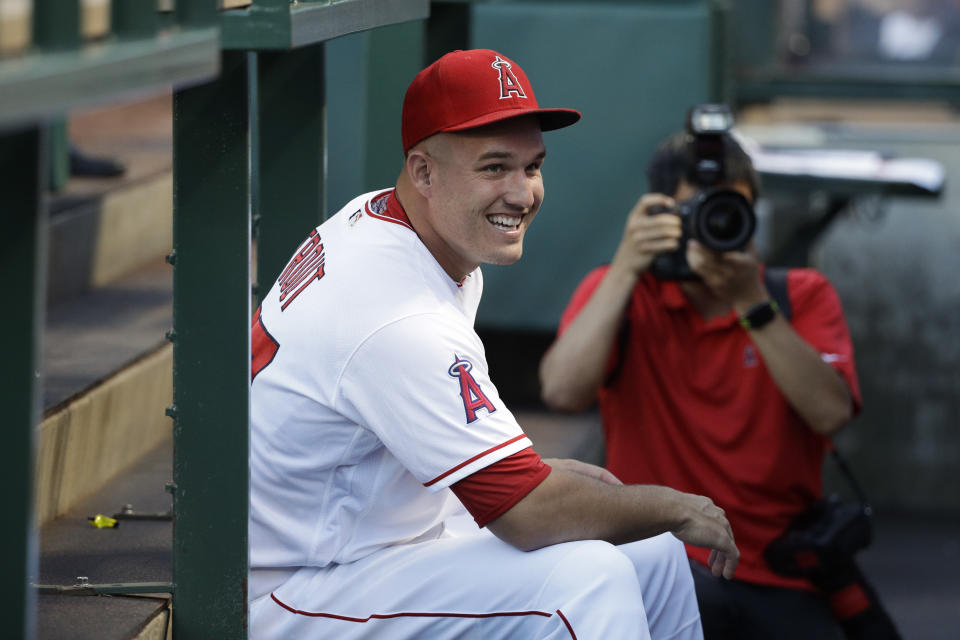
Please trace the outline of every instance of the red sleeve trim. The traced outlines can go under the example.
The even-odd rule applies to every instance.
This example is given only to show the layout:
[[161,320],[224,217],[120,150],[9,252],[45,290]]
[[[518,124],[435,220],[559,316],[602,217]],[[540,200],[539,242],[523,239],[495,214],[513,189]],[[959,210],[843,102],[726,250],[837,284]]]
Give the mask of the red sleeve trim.
[[502,515],[514,506],[544,480],[550,473],[551,469],[532,448],[528,447],[481,470],[451,485],[451,489],[472,515],[479,526],[483,527]]
[[515,437],[478,454],[441,474],[429,481],[424,483],[425,488],[432,485],[462,468],[498,449],[502,448],[522,439],[527,437],[526,434],[521,434]]

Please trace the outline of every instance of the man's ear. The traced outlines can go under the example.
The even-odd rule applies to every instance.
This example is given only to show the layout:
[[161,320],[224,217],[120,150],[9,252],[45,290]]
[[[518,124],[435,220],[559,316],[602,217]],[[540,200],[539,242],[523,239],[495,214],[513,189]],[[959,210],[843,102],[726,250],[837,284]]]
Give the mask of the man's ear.
[[405,168],[412,183],[423,197],[429,197],[432,189],[432,182],[434,175],[435,164],[432,158],[425,151],[418,149],[414,149],[409,152],[405,161]]

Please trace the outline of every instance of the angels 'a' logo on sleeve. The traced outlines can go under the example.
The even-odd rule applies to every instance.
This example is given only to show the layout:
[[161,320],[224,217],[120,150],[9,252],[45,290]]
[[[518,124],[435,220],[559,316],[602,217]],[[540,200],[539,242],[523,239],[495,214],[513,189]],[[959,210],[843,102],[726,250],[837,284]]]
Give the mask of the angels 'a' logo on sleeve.
[[470,361],[455,355],[454,362],[448,370],[449,376],[459,379],[460,391],[468,425],[477,419],[476,411],[484,407],[490,413],[496,412],[496,406],[488,399],[471,373],[473,365]]

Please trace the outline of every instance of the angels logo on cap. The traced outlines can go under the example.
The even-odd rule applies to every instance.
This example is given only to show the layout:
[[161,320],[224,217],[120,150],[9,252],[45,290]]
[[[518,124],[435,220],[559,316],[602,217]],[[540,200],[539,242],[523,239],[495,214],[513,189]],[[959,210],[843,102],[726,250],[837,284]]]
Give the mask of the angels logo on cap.
[[500,99],[508,98],[511,94],[515,94],[518,98],[527,98],[522,87],[511,69],[512,65],[497,55],[491,66],[499,71]]
[[[529,80],[520,66],[502,54],[489,49],[456,50],[445,55],[417,74],[407,89],[402,110],[402,140],[405,153],[422,140],[437,133],[461,131],[524,115],[538,115],[542,131],[547,131],[569,126],[580,119],[581,113],[572,109],[539,107]],[[498,84],[493,85],[491,68],[497,73]]]

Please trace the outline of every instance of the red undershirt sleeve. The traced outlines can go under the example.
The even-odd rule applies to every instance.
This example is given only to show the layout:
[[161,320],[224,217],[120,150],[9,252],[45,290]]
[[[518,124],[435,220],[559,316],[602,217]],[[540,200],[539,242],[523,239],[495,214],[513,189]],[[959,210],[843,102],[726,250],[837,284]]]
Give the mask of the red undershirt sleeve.
[[510,509],[545,479],[549,474],[551,469],[532,448],[528,447],[489,466],[451,485],[451,489],[474,518],[479,527],[484,527]]

